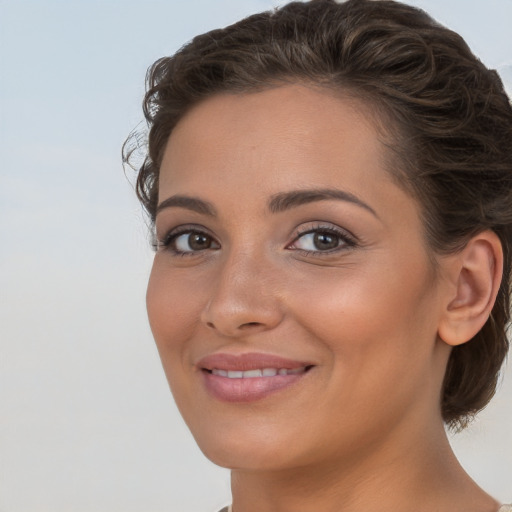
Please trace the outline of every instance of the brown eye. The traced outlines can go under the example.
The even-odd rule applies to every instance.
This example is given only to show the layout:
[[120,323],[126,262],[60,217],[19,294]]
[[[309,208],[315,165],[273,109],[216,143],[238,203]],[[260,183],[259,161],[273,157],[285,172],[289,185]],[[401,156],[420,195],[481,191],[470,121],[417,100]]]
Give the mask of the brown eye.
[[171,243],[175,251],[179,253],[187,253],[205,250],[219,247],[210,236],[204,233],[198,232],[186,232],[175,236]]
[[346,240],[339,234],[335,232],[326,230],[315,230],[303,234],[297,238],[293,245],[293,248],[311,252],[323,252],[336,249],[344,245],[348,245]]
[[329,250],[338,247],[340,241],[338,236],[328,233],[324,233],[320,232],[318,233],[314,233],[313,244],[317,250]]

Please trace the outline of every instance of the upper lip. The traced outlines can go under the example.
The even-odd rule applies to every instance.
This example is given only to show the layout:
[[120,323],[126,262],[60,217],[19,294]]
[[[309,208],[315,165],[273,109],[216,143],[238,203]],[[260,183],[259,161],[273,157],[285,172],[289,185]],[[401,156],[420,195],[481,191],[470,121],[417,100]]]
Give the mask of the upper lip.
[[220,369],[228,371],[245,371],[268,368],[287,369],[294,369],[304,367],[313,366],[309,362],[298,360],[294,360],[270,354],[260,353],[245,353],[241,354],[215,353],[202,358],[197,362],[196,366],[200,369],[212,370],[213,369]]

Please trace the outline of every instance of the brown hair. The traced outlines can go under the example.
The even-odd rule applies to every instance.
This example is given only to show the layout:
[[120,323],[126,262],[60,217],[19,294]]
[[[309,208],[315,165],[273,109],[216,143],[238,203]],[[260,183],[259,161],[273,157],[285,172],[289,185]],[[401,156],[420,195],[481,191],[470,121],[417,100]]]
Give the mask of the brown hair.
[[[308,2],[292,2],[276,10],[254,15],[223,29],[215,30],[196,37],[173,56],[160,59],[148,70],[144,112],[149,128],[148,150],[137,176],[137,194],[153,223],[157,207],[159,168],[166,142],[176,124],[193,105],[219,92],[248,92],[287,82],[303,82],[348,92],[377,107],[378,116],[392,120],[387,146],[395,166],[392,171],[400,184],[411,192],[421,204],[427,240],[433,252],[440,254],[460,250],[473,235],[489,228],[500,237],[504,253],[504,275],[491,316],[479,333],[470,341],[453,349],[446,372],[441,406],[444,421],[453,428],[462,428],[475,413],[485,407],[494,394],[500,369],[508,349],[506,330],[509,314],[512,232],[512,108],[497,73],[486,68],[473,54],[460,36],[440,25],[421,10],[389,0],[349,0],[341,4],[331,0],[313,0]],[[138,137],[132,134],[123,147],[124,160],[129,163],[133,155],[131,142]]]

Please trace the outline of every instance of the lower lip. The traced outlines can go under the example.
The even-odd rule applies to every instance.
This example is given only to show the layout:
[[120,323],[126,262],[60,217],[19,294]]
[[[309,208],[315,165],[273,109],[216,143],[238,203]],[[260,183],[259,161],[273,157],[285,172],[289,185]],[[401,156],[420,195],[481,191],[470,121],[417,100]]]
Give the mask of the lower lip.
[[271,377],[237,378],[231,378],[219,376],[206,371],[202,371],[205,384],[208,391],[216,398],[222,401],[244,403],[260,400],[265,398],[296,383],[303,378],[308,372],[299,374],[283,375],[278,375]]

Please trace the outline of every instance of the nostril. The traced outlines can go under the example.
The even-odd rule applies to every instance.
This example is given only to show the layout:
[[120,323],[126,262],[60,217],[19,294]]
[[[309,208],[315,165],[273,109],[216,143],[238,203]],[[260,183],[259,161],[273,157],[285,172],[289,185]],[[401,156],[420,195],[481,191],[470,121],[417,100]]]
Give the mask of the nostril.
[[[240,325],[239,328],[240,329],[248,328],[263,325],[259,322],[248,322]],[[207,327],[214,329],[216,328],[213,322],[206,322]]]
[[241,325],[240,328],[246,328],[256,326],[258,326],[263,325],[259,322],[248,322]]

